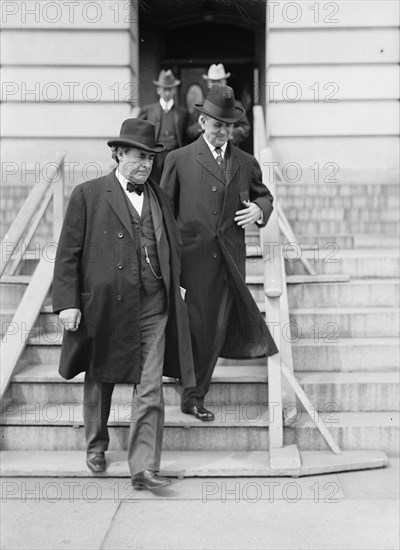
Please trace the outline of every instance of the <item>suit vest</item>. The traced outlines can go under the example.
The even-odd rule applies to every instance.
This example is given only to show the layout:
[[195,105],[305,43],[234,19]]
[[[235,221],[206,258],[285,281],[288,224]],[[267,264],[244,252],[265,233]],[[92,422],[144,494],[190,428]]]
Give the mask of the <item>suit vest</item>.
[[141,216],[138,213],[124,193],[131,221],[139,268],[140,278],[140,291],[145,300],[141,308],[145,307],[145,312],[141,311],[141,315],[153,314],[165,310],[167,302],[166,291],[164,281],[162,275],[158,256],[156,239],[150,205],[149,193],[145,186],[143,204]]
[[175,134],[175,129],[174,114],[173,109],[169,109],[168,113],[162,112],[160,122],[159,139],[158,137],[159,142],[165,145],[167,149],[174,149],[178,147],[177,137]]

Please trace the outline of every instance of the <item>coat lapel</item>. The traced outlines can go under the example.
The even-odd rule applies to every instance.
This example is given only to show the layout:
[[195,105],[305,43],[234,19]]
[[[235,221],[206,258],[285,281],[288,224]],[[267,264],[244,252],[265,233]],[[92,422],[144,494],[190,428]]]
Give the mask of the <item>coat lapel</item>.
[[114,170],[108,177],[106,184],[106,197],[111,207],[119,218],[129,233],[132,239],[134,239],[133,234],[132,226],[128,210],[120,183],[116,177],[116,173]]
[[[209,148],[207,144],[202,136],[200,136],[197,142],[198,146],[197,157],[198,162],[202,165],[202,169],[207,171],[219,180],[225,185],[225,180],[220,174],[218,165]],[[202,181],[205,178],[201,178]]]
[[239,168],[239,161],[235,152],[229,142],[226,151],[226,161],[225,165],[226,165],[225,171],[226,181],[226,186],[228,187],[236,173]]

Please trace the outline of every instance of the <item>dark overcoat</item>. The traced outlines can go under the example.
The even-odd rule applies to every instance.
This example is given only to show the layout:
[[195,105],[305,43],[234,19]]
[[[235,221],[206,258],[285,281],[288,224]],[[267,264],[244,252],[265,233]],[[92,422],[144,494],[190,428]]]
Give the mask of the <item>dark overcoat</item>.
[[[178,146],[181,147],[187,142],[186,134],[186,130],[188,122],[188,115],[186,110],[174,104],[172,108],[173,117],[176,137],[178,142]],[[161,126],[162,108],[159,102],[149,104],[142,107],[138,118],[141,119],[147,120],[155,125],[155,129],[156,141],[159,141],[159,137]]]
[[260,166],[255,158],[229,143],[225,154],[226,174],[225,179],[204,139],[201,135],[196,142],[171,152],[167,157],[160,186],[171,196],[176,217],[183,241],[181,276],[181,285],[187,289],[186,302],[189,311],[191,330],[200,334],[196,341],[212,341],[215,333],[223,287],[227,284],[233,288],[234,304],[221,356],[232,358],[246,358],[276,354],[277,349],[263,318],[245,283],[246,248],[243,229],[234,221],[235,213],[244,208],[243,201],[249,200],[258,204],[263,213],[263,224],[266,224],[272,211],[273,197],[262,181]]
[[[55,312],[70,308],[79,308],[82,312],[81,324],[76,332],[64,331],[59,372],[66,379],[72,378],[80,372],[87,371],[95,380],[112,383],[139,383],[141,371],[139,265],[139,257],[133,236],[130,216],[123,192],[113,170],[109,175],[83,183],[74,188],[68,206],[60,237],[53,278],[53,308]],[[171,208],[170,201],[154,182],[148,180],[146,184],[150,186],[160,206],[151,208],[161,269],[166,283],[169,314],[167,327],[164,375],[181,379],[184,386],[189,387],[195,384],[187,311],[180,292],[180,266],[181,240]]]

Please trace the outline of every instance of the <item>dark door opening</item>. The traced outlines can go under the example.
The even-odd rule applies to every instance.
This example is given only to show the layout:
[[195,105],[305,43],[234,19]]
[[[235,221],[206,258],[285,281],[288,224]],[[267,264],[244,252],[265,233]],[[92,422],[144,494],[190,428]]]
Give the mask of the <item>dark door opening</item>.
[[[235,90],[235,97],[243,103],[248,117],[252,125],[252,107],[258,100],[258,94],[255,87],[258,82],[258,75],[262,76],[265,68],[265,2],[256,0],[241,2],[225,3],[218,0],[189,0],[178,4],[175,0],[171,9],[170,0],[163,2],[147,0],[149,9],[140,13],[139,21],[140,101],[141,105],[158,100],[152,82],[161,69],[171,69],[181,81],[176,100],[181,105],[187,108],[187,97],[191,102],[199,96],[199,87],[205,90],[205,81],[203,77],[211,64],[223,63],[226,71],[231,73],[227,83]],[[252,132],[241,147],[249,153],[253,150]]]

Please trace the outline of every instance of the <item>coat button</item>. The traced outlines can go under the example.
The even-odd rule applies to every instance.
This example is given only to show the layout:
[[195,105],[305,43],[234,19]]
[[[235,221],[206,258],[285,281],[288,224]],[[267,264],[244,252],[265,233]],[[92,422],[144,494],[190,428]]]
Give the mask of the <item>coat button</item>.
[[216,192],[217,191],[217,187],[216,186],[212,186],[212,188],[211,188],[213,192]]
[[118,267],[118,269],[122,270],[124,268],[123,264],[119,263],[117,267]]
[[117,295],[117,301],[121,302],[122,300],[122,295],[118,294],[120,295]]
[[212,215],[217,215],[218,213],[217,209],[216,211],[215,209],[212,213],[214,214]]
[[218,256],[216,252],[215,251],[212,255],[213,259],[216,259]]
[[125,235],[121,232],[119,232],[118,235],[119,238],[123,238],[124,236]]

